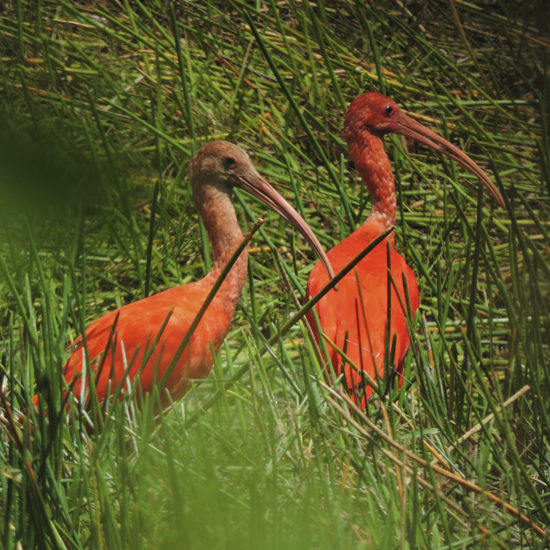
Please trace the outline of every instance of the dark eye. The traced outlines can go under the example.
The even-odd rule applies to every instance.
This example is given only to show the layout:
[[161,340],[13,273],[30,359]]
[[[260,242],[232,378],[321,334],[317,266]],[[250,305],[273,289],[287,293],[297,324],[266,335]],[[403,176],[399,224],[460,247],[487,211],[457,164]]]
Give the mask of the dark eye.
[[224,159],[224,167],[225,169],[229,169],[230,168],[236,164],[236,162],[235,158],[229,156]]
[[390,116],[393,112],[393,107],[390,105],[386,105],[384,109],[384,112],[386,116]]

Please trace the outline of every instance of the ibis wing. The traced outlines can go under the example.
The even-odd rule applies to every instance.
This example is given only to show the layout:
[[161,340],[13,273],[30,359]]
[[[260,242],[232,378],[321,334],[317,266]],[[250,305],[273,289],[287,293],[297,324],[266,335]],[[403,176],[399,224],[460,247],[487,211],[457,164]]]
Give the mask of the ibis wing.
[[[170,289],[145,299],[127,305],[105,315],[92,323],[86,330],[86,350],[82,338],[77,339],[70,347],[71,355],[63,368],[67,383],[74,383],[74,393],[78,398],[82,392],[83,371],[84,361],[89,360],[90,370],[95,380],[97,396],[100,401],[115,387],[135,379],[138,373],[142,391],[148,392],[171,368],[166,384],[175,399],[185,392],[189,378],[204,378],[209,372],[212,362],[210,341],[215,350],[219,349],[231,321],[222,305],[216,299],[211,303],[185,349],[180,349],[183,339],[207,294],[199,282],[178,288]],[[177,353],[178,359],[172,363]]]
[[[410,343],[406,319],[408,302],[413,316],[418,308],[418,290],[415,276],[402,257],[391,247],[389,264],[386,241],[382,241],[338,284],[338,289],[330,291],[316,306],[319,321],[336,375],[344,372],[349,389],[365,386],[368,397],[373,390],[368,384],[370,378],[376,380],[384,377],[385,368],[388,363],[399,373]],[[368,242],[368,236],[358,230],[327,254],[337,274]],[[308,296],[314,296],[329,280],[321,266],[317,264],[312,272],[308,285]],[[319,341],[317,328],[310,313],[308,319]],[[390,338],[386,338],[388,321],[390,325]],[[388,287],[391,291],[388,305]],[[391,266],[391,278],[389,274],[388,265]],[[402,280],[406,279],[406,290]]]

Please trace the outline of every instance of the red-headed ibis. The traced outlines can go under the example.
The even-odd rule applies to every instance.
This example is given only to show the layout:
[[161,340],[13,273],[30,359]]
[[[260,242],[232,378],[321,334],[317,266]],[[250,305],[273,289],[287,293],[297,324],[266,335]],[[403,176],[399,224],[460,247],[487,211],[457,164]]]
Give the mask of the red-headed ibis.
[[[408,312],[413,318],[419,306],[419,293],[415,275],[404,259],[394,248],[394,234],[391,233],[371,250],[338,284],[315,305],[321,331],[336,375],[344,374],[346,384],[357,403],[364,406],[373,389],[369,381],[378,382],[384,378],[387,364],[401,378],[403,362],[410,345],[406,319]],[[372,203],[372,209],[365,223],[327,253],[336,275],[373,241],[391,229],[396,224],[396,198],[394,180],[390,163],[381,138],[388,133],[401,134],[448,156],[477,176],[500,205],[505,205],[498,189],[479,165],[457,147],[402,112],[395,102],[381,94],[372,92],[361,95],[351,103],[345,115],[344,130],[352,161],[366,184]],[[307,295],[311,298],[330,281],[321,264],[317,263],[309,276]],[[311,310],[307,318],[319,342],[320,336]],[[390,300],[388,305],[388,284]]]

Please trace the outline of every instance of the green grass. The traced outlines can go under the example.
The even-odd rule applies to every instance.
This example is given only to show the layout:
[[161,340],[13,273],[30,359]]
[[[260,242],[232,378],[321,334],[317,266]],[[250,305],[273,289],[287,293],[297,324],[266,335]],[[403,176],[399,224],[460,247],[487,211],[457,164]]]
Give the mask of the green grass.
[[[502,0],[484,5],[464,2],[295,2],[177,2],[82,3],[5,1],[0,12],[0,328],[4,418],[0,426],[0,548],[544,548],[550,527],[550,261],[550,118],[549,35],[542,2],[527,7]],[[23,424],[10,422],[10,411],[24,411],[36,390],[46,397],[52,410],[61,410],[61,372],[66,346],[92,320],[117,306],[201,277],[212,263],[207,238],[190,199],[187,171],[189,157],[205,141],[222,138],[238,142],[251,153],[259,170],[297,206],[328,250],[368,217],[368,195],[349,164],[341,126],[347,104],[365,89],[384,91],[486,166],[506,195],[507,209],[497,208],[468,173],[439,156],[395,138],[385,139],[400,192],[397,245],[417,274],[422,295],[401,390],[391,386],[361,414],[325,383],[315,351],[301,320],[281,332],[297,309],[287,296],[301,300],[314,256],[282,220],[273,213],[253,239],[248,281],[230,332],[209,378],[163,416],[154,419],[154,396],[138,411],[131,397],[113,403],[93,434],[86,433],[78,410],[66,417],[28,413]],[[250,197],[240,193],[236,198],[242,227],[248,229],[265,209]]]

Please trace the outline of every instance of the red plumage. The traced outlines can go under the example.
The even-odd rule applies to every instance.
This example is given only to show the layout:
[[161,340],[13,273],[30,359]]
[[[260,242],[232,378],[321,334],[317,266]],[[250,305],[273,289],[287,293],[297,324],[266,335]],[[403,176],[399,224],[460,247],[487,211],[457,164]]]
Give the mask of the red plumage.
[[[406,319],[408,312],[413,318],[419,306],[419,293],[415,275],[404,259],[393,247],[393,237],[389,236],[373,248],[337,285],[337,290],[332,290],[315,306],[323,333],[327,338],[329,357],[336,374],[341,374],[343,368],[347,386],[359,403],[365,404],[364,397],[369,397],[373,391],[369,381],[369,377],[376,381],[385,377],[386,334],[388,318],[391,326],[389,344],[390,353],[393,346],[393,368],[401,377],[403,361],[410,345]],[[379,226],[367,222],[326,254],[337,275],[356,256],[381,234]],[[330,281],[318,263],[310,275],[307,290],[308,297],[313,296]],[[308,320],[319,342],[319,335],[311,310],[308,314]],[[388,284],[391,290],[389,309],[388,304]],[[347,360],[343,360],[340,350],[346,355]],[[387,265],[391,266],[391,279]],[[403,282],[403,275],[406,281],[406,290]],[[390,245],[388,263],[388,241]],[[411,311],[406,311],[409,303]]]
[[[402,378],[403,362],[410,345],[406,317],[414,317],[419,306],[419,294],[415,275],[404,259],[394,248],[393,232],[367,254],[334,288],[315,305],[322,334],[326,340],[330,360],[337,376],[343,372],[348,387],[356,401],[364,407],[373,390],[368,378],[378,382],[386,376],[386,363]],[[396,215],[396,201],[394,181],[390,163],[383,146],[382,135],[391,132],[402,134],[449,156],[476,175],[500,204],[504,204],[500,192],[481,168],[458,148],[403,113],[395,102],[378,93],[364,93],[351,103],[345,115],[344,130],[353,162],[367,186],[372,204],[372,210],[366,222],[357,230],[327,253],[336,275],[371,243],[395,225]],[[307,297],[313,297],[329,280],[317,263],[308,280]],[[318,341],[321,337],[311,311],[308,320]],[[391,292],[388,308],[388,284]],[[387,331],[389,322],[389,340]]]
[[[93,322],[86,330],[87,348],[94,376],[98,401],[103,401],[105,397],[122,383],[134,381],[139,372],[141,390],[148,392],[164,377],[178,348],[210,290],[204,279],[198,282],[170,289],[112,311]],[[208,375],[213,361],[210,344],[217,353],[230,327],[233,311],[225,306],[223,294],[218,294],[212,301],[180,357],[174,365],[165,385],[172,399],[177,400],[184,394],[191,379],[203,379]],[[78,338],[70,347],[71,355],[64,367],[65,380],[69,384],[74,383],[74,393],[77,398],[81,398],[85,352],[82,338]]]
[[165,384],[159,389],[163,397],[167,391],[173,399],[178,399],[187,390],[190,380],[199,380],[207,376],[213,363],[212,350],[218,351],[229,329],[234,311],[246,279],[247,267],[247,253],[244,249],[235,261],[179,357],[174,360],[188,331],[224,269],[244,239],[231,200],[232,187],[240,187],[255,196],[281,215],[299,231],[316,252],[327,269],[331,269],[323,249],[311,230],[295,210],[255,169],[248,156],[239,146],[223,141],[217,141],[204,145],[191,160],[191,179],[194,201],[207,229],[215,259],[211,272],[199,281],[170,289],[120,308],[101,317],[90,324],[85,333],[85,339],[79,338],[69,348],[71,354],[62,371],[68,386],[73,385],[75,398],[85,407],[89,398],[85,366],[86,350],[99,401],[103,401],[108,395],[128,382],[135,382],[139,374],[139,391],[147,393],[162,380]]

